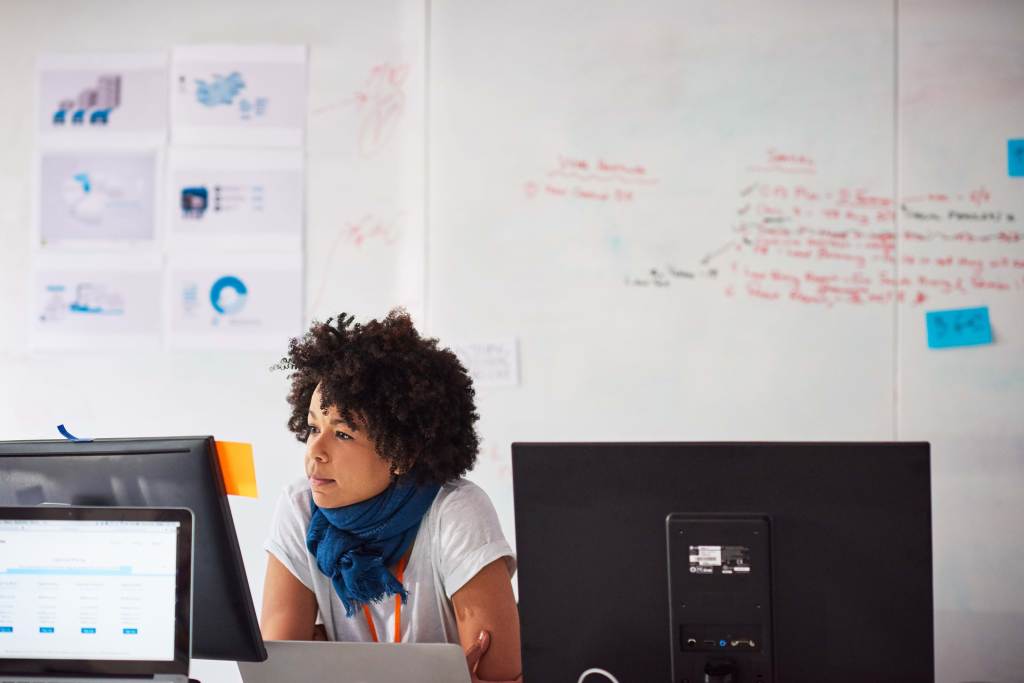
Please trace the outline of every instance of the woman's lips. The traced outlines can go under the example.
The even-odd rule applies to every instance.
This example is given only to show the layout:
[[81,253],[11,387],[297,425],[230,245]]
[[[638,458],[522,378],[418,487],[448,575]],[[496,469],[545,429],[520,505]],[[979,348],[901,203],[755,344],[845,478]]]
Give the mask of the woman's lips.
[[336,480],[330,479],[321,478],[310,476],[309,479],[310,485],[313,487],[323,487],[334,484]]

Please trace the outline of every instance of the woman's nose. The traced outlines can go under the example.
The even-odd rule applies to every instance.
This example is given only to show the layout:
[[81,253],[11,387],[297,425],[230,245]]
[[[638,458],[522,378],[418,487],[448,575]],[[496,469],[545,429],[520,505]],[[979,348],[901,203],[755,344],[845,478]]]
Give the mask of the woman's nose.
[[319,462],[327,462],[328,458],[326,451],[321,445],[321,435],[314,435],[309,445],[309,452],[311,457]]

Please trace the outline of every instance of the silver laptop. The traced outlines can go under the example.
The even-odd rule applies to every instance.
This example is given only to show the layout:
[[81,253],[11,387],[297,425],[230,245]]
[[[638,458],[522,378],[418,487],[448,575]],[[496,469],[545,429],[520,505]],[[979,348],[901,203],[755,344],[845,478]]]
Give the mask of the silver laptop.
[[352,643],[296,641],[265,641],[268,657],[266,661],[257,663],[239,662],[238,667],[244,683],[280,683],[284,681],[342,681],[356,683],[394,683],[398,681],[415,681],[419,683],[471,683],[465,655],[461,647],[455,644],[387,643]]
[[0,507],[0,683],[155,682],[186,683],[189,670],[192,555],[192,512],[182,508],[53,507]]

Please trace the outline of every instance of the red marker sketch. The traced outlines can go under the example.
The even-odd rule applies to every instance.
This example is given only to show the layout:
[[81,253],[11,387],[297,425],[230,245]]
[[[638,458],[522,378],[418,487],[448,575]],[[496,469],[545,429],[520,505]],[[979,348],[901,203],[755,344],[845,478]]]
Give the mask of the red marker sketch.
[[343,101],[319,107],[313,110],[313,114],[319,114],[341,107],[353,106],[359,116],[357,142],[359,155],[364,158],[369,158],[385,147],[393,138],[405,111],[406,97],[404,88],[410,73],[410,65],[403,63],[380,63],[371,68],[361,88],[353,93],[352,97]]
[[361,116],[359,136],[359,152],[364,157],[370,157],[384,147],[393,137],[405,108],[405,98],[404,86],[409,75],[410,69],[408,64],[385,64],[374,65],[362,88],[354,94],[355,107]]
[[335,260],[336,253],[339,246],[344,243],[355,249],[360,249],[369,242],[378,242],[388,245],[393,245],[400,236],[397,224],[403,219],[401,214],[393,221],[386,221],[368,212],[355,221],[347,220],[339,229],[327,253],[325,272],[318,288],[311,310],[316,311],[322,299],[328,283],[328,277],[331,271],[331,265]]

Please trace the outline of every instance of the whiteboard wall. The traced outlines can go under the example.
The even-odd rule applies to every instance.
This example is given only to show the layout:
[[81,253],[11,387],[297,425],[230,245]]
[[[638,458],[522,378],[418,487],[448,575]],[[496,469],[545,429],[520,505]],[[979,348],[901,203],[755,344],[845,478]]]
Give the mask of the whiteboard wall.
[[[949,237],[1021,232],[1006,216],[1024,216],[1024,180],[1007,176],[1007,139],[1024,137],[1020,116],[1024,78],[1024,5],[1009,1],[679,2],[517,2],[237,3],[6,2],[0,29],[5,94],[32,92],[36,56],[48,51],[142,51],[203,42],[307,44],[310,64],[306,154],[305,320],[347,311],[366,318],[406,304],[422,328],[449,344],[517,339],[519,385],[478,388],[482,450],[472,478],[485,487],[514,540],[509,445],[517,440],[930,440],[933,444],[937,680],[1020,680],[1024,598],[1018,587],[1024,555],[1015,523],[1024,516],[1024,269],[1024,242]],[[27,349],[26,311],[33,115],[31,98],[8,97],[0,118],[5,153],[0,159],[0,315],[13,323],[0,328],[0,432],[4,438],[49,438],[60,421],[92,437],[207,433],[255,443],[260,498],[231,500],[254,598],[261,599],[264,556],[261,546],[279,488],[301,470],[301,447],[286,430],[285,377],[267,370],[280,354],[210,352],[33,354]],[[928,350],[924,332],[925,311],[988,305],[996,343],[971,349]],[[193,675],[210,680],[238,680],[231,665],[197,661]]]
[[[924,352],[924,328],[919,317],[901,308],[898,332],[898,438],[927,440],[932,443],[934,558],[937,659],[940,673],[955,674],[955,680],[1020,680],[1023,661],[1017,644],[1024,635],[1024,593],[1019,588],[1024,547],[1015,528],[1024,515],[1024,367],[1024,243],[1011,241],[1024,230],[1024,177],[1008,177],[1007,138],[1023,138],[1024,46],[1018,28],[1024,24],[1024,5],[1016,2],[956,3],[945,1],[900,3],[899,182],[903,198],[918,198],[924,193],[940,195],[914,205],[916,212],[943,216],[939,222],[906,217],[901,226],[905,232],[946,234],[964,231],[980,237],[1006,233],[1006,239],[971,242],[937,239],[916,250],[919,262],[906,265],[907,275],[967,280],[968,291],[939,295],[934,308],[989,305],[996,344],[947,354]],[[965,220],[949,219],[960,214],[1000,215],[1000,219]],[[958,267],[933,266],[955,255]],[[920,257],[934,259],[931,267],[921,265]],[[985,290],[970,286],[973,279],[985,285]]]

